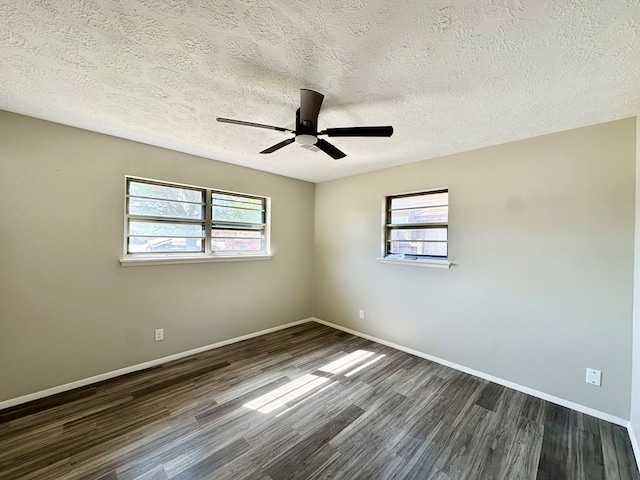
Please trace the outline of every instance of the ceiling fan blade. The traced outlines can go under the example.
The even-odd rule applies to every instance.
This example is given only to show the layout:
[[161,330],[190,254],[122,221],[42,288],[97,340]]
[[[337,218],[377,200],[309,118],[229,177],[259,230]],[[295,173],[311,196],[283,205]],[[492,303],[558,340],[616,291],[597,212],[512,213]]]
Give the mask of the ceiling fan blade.
[[335,160],[343,158],[347,155],[341,151],[330,143],[323,139],[319,139],[315,145],[317,147],[329,155]]
[[262,128],[279,131],[288,132],[295,132],[292,130],[287,128],[268,125],[231,119],[219,117],[215,119],[219,122],[240,125],[255,127]]
[[324,97],[325,96],[312,90],[304,89],[300,89],[300,96],[301,100],[300,105],[300,116],[299,120],[302,125],[306,126],[304,122],[310,122],[310,126],[313,128],[313,132],[317,132],[317,120]]
[[294,142],[295,140],[294,138],[290,138],[272,146],[260,152],[262,154],[269,154],[274,152]]
[[367,126],[365,127],[356,127],[334,128],[330,128],[318,133],[320,135],[326,135],[330,137],[390,137],[393,133],[393,126]]

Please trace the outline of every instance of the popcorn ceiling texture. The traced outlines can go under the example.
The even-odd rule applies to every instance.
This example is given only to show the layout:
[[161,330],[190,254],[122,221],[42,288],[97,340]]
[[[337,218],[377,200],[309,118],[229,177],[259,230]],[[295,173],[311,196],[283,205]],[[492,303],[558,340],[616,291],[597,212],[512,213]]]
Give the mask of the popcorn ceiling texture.
[[[640,111],[640,0],[455,0],[320,0],[235,0],[111,0],[0,0],[0,109],[315,182],[591,124],[637,115]],[[393,124],[396,133],[389,139],[331,139],[348,156],[337,162],[322,153],[293,144],[269,156],[257,152],[286,138],[284,133],[217,123],[217,115],[292,128],[301,88],[311,88],[326,95],[319,128]]]

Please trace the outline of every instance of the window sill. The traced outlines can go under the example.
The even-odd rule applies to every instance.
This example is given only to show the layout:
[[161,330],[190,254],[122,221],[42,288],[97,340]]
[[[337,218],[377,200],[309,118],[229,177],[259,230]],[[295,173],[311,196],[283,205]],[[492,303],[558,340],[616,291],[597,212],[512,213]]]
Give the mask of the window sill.
[[182,256],[152,256],[138,257],[130,256],[124,257],[119,260],[123,267],[136,266],[163,265],[166,264],[178,264],[197,263],[220,262],[248,261],[257,260],[269,260],[274,256],[267,254],[250,255],[245,254],[241,255],[225,256],[220,255]]
[[403,259],[395,258],[382,257],[376,259],[381,263],[417,266],[423,267],[438,268],[442,268],[449,269],[451,265],[448,259],[431,259],[411,258],[407,258]]

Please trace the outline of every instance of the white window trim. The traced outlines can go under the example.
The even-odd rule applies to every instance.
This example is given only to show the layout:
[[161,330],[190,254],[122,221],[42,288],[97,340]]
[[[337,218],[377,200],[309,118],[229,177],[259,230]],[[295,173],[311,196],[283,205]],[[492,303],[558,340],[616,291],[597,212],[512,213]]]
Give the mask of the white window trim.
[[380,257],[376,259],[381,263],[390,264],[407,265],[423,267],[440,268],[449,269],[452,264],[448,259],[444,259],[440,260],[434,259],[410,258],[400,259],[385,257]]
[[[387,199],[391,197],[424,193],[435,192],[445,190],[449,193],[449,187],[444,188],[436,188],[385,195],[382,199],[382,215],[381,224],[382,228],[381,251],[381,256],[375,259],[380,263],[387,264],[406,265],[422,267],[446,269],[450,269],[452,264],[449,257],[418,257],[394,255],[387,255],[387,241],[386,237],[387,233]],[[448,249],[448,239],[447,241],[447,251]]]
[[270,254],[239,254],[234,256],[230,255],[223,256],[221,255],[211,255],[199,254],[201,255],[182,256],[178,257],[174,256],[148,256],[144,258],[133,258],[132,254],[119,259],[122,266],[126,267],[133,266],[154,265],[179,264],[217,262],[226,262],[260,260],[269,260],[274,256]]
[[[122,267],[136,266],[176,264],[246,261],[268,260],[272,258],[270,239],[271,235],[271,198],[266,196],[199,186],[130,175],[126,175],[124,179],[124,199],[123,249],[123,253],[119,261]],[[224,254],[211,252],[208,247],[204,253],[175,253],[171,255],[163,254],[147,254],[141,255],[131,254],[127,252],[128,219],[127,214],[127,184],[129,179],[145,181],[198,189],[240,195],[251,195],[265,199],[265,226],[264,230],[265,242],[264,253],[238,253]]]

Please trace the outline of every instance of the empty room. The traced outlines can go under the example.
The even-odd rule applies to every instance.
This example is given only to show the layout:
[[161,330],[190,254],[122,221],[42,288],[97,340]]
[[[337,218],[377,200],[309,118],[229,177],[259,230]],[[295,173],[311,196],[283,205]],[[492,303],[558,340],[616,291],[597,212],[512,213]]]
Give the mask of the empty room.
[[636,0],[404,0],[271,0],[117,0],[0,0],[0,479],[5,480],[244,480],[332,479],[527,480],[640,480],[640,253],[638,171],[640,153],[640,3]]

